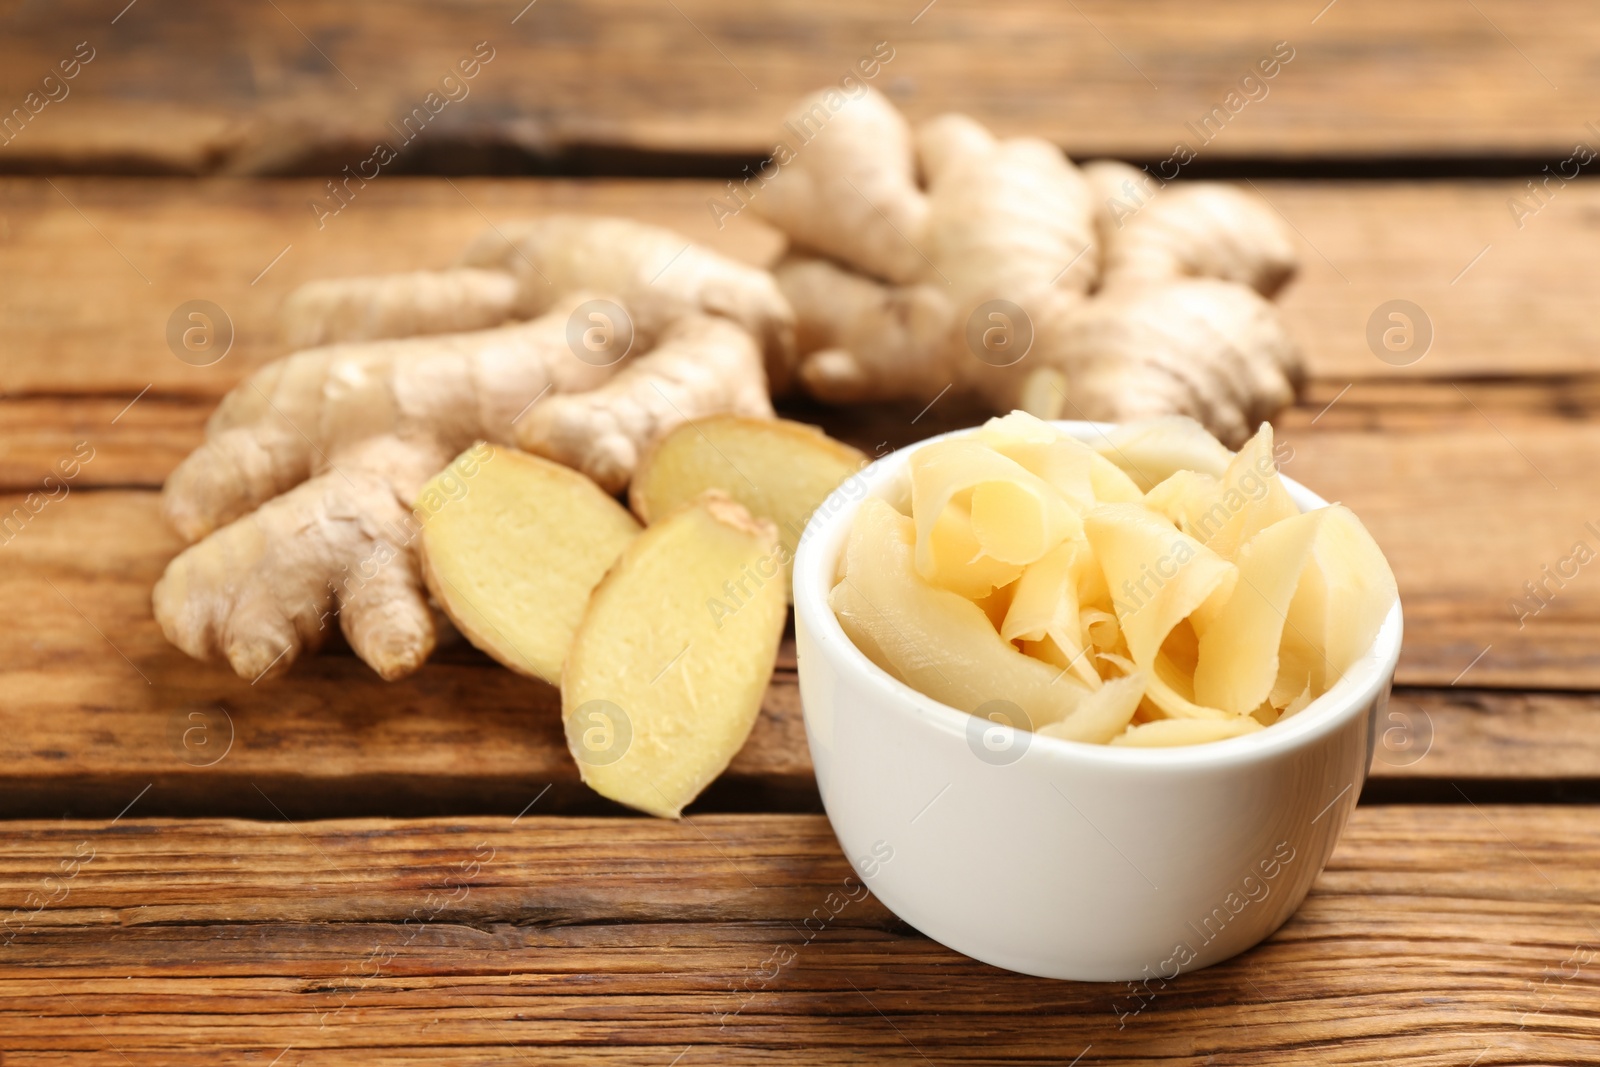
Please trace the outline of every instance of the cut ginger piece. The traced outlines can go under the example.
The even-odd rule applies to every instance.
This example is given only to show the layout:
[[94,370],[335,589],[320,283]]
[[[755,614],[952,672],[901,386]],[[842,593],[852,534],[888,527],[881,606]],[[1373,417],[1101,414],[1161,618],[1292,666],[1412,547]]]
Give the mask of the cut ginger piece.
[[629,489],[629,502],[635,514],[647,524],[673,512],[709,489],[721,490],[755,516],[775,522],[785,554],[785,589],[789,589],[788,567],[811,514],[842,483],[868,462],[864,454],[808,425],[785,420],[720,414],[681,425],[657,442],[642,459]]
[[631,515],[590,479],[566,466],[513,449],[481,444],[473,447],[486,456],[471,476],[461,476],[456,463],[428,483],[420,496],[444,501],[425,517],[420,539],[425,583],[448,617],[472,644],[514,671],[556,684],[592,589],[641,529]]
[[1099,688],[1100,680],[1085,652],[1081,626],[1078,589],[1082,573],[1093,565],[1086,540],[1062,543],[1027,568],[1017,582],[999,632],[1004,640],[1040,643],[1047,638],[1065,659],[1064,665],[1091,689]]
[[1197,701],[1239,714],[1248,714],[1268,699],[1279,673],[1279,651],[1289,608],[1319,532],[1331,509],[1325,508],[1287,518],[1261,531],[1239,550],[1235,560],[1241,580],[1199,641],[1199,654],[1193,677]]
[[1379,546],[1358,518],[1347,508],[1337,504],[1327,507],[1306,567],[1287,612],[1283,658],[1292,666],[1301,663],[1308,677],[1285,677],[1285,668],[1281,666],[1277,689],[1308,682],[1317,696],[1326,691],[1367,651],[1398,598],[1396,580]]
[[769,521],[753,518],[742,505],[713,490],[651,525],[630,544],[593,593],[575,637],[561,681],[563,716],[567,739],[585,783],[603,796],[653,815],[673,818],[728,766],[755,723],[773,669],[787,614],[778,528]]
[[1061,721],[1040,727],[1038,733],[1062,739],[1095,744],[1108,744],[1127,729],[1144,696],[1146,684],[1144,675],[1138,672],[1107,681],[1084,699],[1073,713]]
[[1123,471],[1086,444],[1026,412],[1014,411],[1005,416],[991,419],[971,436],[1052,485],[1081,510],[1087,511],[1097,503],[1138,503],[1143,491]]
[[1281,521],[1257,533],[1237,554],[1241,581],[1201,638],[1194,682],[1197,701],[1243,714],[1269,701],[1280,708],[1306,690],[1314,696],[1326,691],[1371,644],[1398,596],[1394,578],[1378,546],[1354,514],[1341,505],[1333,505]]
[[972,600],[982,600],[995,590],[1014,582],[1023,571],[1022,567],[993,559],[985,554],[973,528],[973,519],[966,506],[952,502],[943,509],[928,536],[929,568],[923,576],[932,584],[958,593]]
[[1081,511],[1091,509],[1096,502],[1093,474],[1097,454],[1086,445],[1024,411],[1014,411],[1008,415],[991,419],[971,436],[1051,484]]
[[1216,504],[1194,520],[1194,536],[1221,557],[1231,560],[1242,546],[1264,528],[1300,513],[1277,472],[1272,427],[1264,422],[1258,431],[1229,462],[1219,481]]
[[1142,499],[1145,506],[1165,516],[1185,533],[1196,537],[1202,522],[1208,522],[1213,530],[1219,528],[1226,516],[1221,504],[1221,483],[1216,477],[1195,471],[1177,471],[1150,490]]
[[1133,726],[1110,741],[1111,745],[1139,747],[1161,747],[1184,746],[1212,742],[1253,733],[1263,728],[1260,722],[1248,716],[1238,716],[1220,720],[1185,718],[1161,719]]
[[999,635],[982,607],[954,592],[933,586],[918,576],[913,561],[915,533],[913,522],[876,497],[866,499],[854,520],[846,548],[844,575],[830,594],[830,604],[849,638],[883,670],[930,697],[970,714],[987,702],[1002,698],[1020,707],[1034,727],[1066,718],[1089,691],[1061,670],[1020,652]]
[[935,572],[932,532],[949,506],[967,504],[973,534],[984,555],[999,562],[1024,567],[1061,542],[1082,533],[1082,519],[1059,490],[1011,459],[972,439],[957,438],[933,443],[917,451],[911,458],[912,509],[916,530],[916,561],[918,573],[931,579]]
[[1096,446],[1096,450],[1129,476],[1142,492],[1147,492],[1176,472],[1193,471],[1220,478],[1234,456],[1203,425],[1187,416],[1174,415],[1127,423],[1110,430]]
[[1161,648],[1178,624],[1196,612],[1213,613],[1225,601],[1238,579],[1237,568],[1170,524],[1165,518],[1136,505],[1113,504],[1100,506],[1085,519],[1085,533],[1106,577],[1119,623],[1134,662],[1148,674],[1146,695],[1168,714],[1179,717],[1220,718],[1226,713],[1199,705],[1181,691],[1170,665],[1161,663]]

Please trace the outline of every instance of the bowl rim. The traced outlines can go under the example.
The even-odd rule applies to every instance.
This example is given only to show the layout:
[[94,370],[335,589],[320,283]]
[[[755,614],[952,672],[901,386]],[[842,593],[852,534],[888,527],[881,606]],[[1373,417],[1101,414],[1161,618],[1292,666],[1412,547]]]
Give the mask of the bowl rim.
[[[921,693],[873,663],[846,634],[827,601],[847,530],[863,500],[881,493],[904,468],[913,452],[934,442],[970,434],[981,427],[975,425],[930,437],[887,453],[845,480],[814,512],[800,538],[793,565],[793,602],[798,624],[808,628],[814,652],[829,659],[836,669],[869,686],[885,708],[936,732],[965,736],[973,715]],[[1398,598],[1371,645],[1331,688],[1294,716],[1247,735],[1193,745],[1164,747],[1130,747],[1094,744],[1033,733],[1028,748],[1048,760],[1106,767],[1159,767],[1165,769],[1209,770],[1253,764],[1308,746],[1367,711],[1391,681],[1402,644],[1403,614]],[[1106,434],[1116,424],[1075,420],[1051,420],[1049,424],[1084,442]],[[1325,506],[1330,502],[1280,472],[1287,491],[1304,512]],[[861,487],[859,495],[848,495],[852,483]],[[802,690],[802,714],[810,713]]]

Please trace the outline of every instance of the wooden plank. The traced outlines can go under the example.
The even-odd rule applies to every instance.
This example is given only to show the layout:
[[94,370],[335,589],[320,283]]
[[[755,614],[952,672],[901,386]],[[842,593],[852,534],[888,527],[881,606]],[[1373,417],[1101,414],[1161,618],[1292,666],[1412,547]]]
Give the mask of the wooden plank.
[[1528,692],[1466,688],[1397,688],[1386,713],[1379,721],[1372,778],[1446,784],[1432,794],[1451,803],[1463,800],[1450,783],[1462,783],[1469,801],[1481,798],[1474,783],[1556,781],[1561,782],[1594,781],[1599,765],[1591,738],[1600,726],[1600,693]]
[[27,492],[53,487],[81,456],[69,485],[71,491],[91,487],[132,487],[159,488],[168,473],[203,440],[204,424],[215,405],[209,398],[173,398],[148,394],[141,397],[37,397],[22,399],[0,399],[0,491]]
[[[1600,88],[1600,18],[1580,0],[1545,4],[1532,19],[1504,0],[1464,5],[1445,0],[1345,0],[1327,11],[1241,0],[1196,9],[1174,0],[1128,8],[1108,2],[909,5],[837,1],[739,5],[722,0],[550,2],[529,8],[480,0],[322,6],[312,0],[200,9],[76,1],[12,9],[0,38],[9,112],[84,41],[94,59],[0,149],[0,165],[12,168],[275,173],[291,167],[332,174],[369,156],[380,138],[403,149],[398,167],[472,167],[529,159],[614,162],[616,149],[758,157],[770,151],[780,118],[798,95],[839,82],[875,51],[892,58],[873,77],[914,119],[964,109],[1002,130],[1048,137],[1079,153],[1125,155],[1159,162],[1185,141],[1204,158],[1400,155],[1415,157],[1520,153],[1558,164],[1579,138],[1595,140],[1584,105]],[[480,42],[491,61],[464,85],[440,83]],[[1289,64],[1229,100],[1279,41]],[[407,145],[399,123],[425,104],[438,112]],[[1212,109],[1223,109],[1208,136],[1195,131]]]
[[[537,798],[539,811],[615,811],[580,784],[561,732],[555,690],[508,673],[460,642],[445,646],[417,676],[399,683],[382,683],[334,637],[326,653],[303,660],[285,679],[252,686],[221,665],[194,663],[166,643],[150,615],[149,590],[180,542],[160,524],[153,492],[80,490],[49,504],[0,551],[0,602],[15,606],[18,623],[0,632],[0,817],[111,816],[139,789],[152,784],[145,808],[163,814],[228,814],[271,819],[278,809],[295,816],[516,812]],[[1498,607],[1492,585],[1470,586],[1474,568],[1425,567],[1430,534],[1415,549],[1391,540],[1417,530],[1375,506],[1374,526],[1400,566],[1410,618],[1401,681],[1444,687],[1468,657],[1455,651],[1459,641],[1496,641],[1456,688],[1402,690],[1395,700],[1373,771],[1376,778],[1428,783],[1428,798],[1460,801],[1450,783],[1497,780],[1580,784],[1592,794],[1600,765],[1600,696],[1502,693],[1475,687],[1512,681],[1535,686],[1550,677],[1595,679],[1593,622],[1562,622],[1554,605],[1518,640],[1503,641],[1488,614]],[[786,645],[756,729],[741,755],[696,810],[818,810],[793,668],[792,643]],[[1573,586],[1573,602],[1592,612],[1594,592]],[[1417,590],[1412,575],[1435,586]]]
[[1273,1064],[1287,1062],[1446,1064],[1580,1063],[1600,1040],[1600,908],[1589,877],[1600,862],[1600,821],[1594,808],[1360,808],[1301,911],[1264,945],[1230,962],[1145,987],[1036,980],[983,966],[924,939],[860,891],[821,816],[703,816],[681,824],[629,818],[279,823],[123,819],[118,823],[11,823],[15,843],[0,853],[0,907],[23,909],[0,952],[0,1041],[10,1063],[251,1063],[416,1062],[428,1056],[477,1062],[720,1063],[1125,1062]]
[[[308,203],[322,185],[314,181],[0,179],[0,273],[12,280],[0,297],[0,322],[9,350],[0,372],[0,395],[89,393],[130,399],[148,386],[152,397],[219,396],[260,363],[283,354],[275,318],[280,301],[293,287],[313,278],[447,265],[489,220],[566,210],[630,215],[677,228],[687,236],[750,262],[767,263],[782,249],[782,238],[745,212],[719,229],[705,206],[716,184],[690,181],[437,180],[394,177],[373,182],[320,230]],[[1306,350],[1313,376],[1336,383],[1478,376],[1591,375],[1600,370],[1600,324],[1592,314],[1585,250],[1600,223],[1600,182],[1574,182],[1519,231],[1505,208],[1517,182],[1405,183],[1257,182],[1257,186],[1302,235],[1303,274],[1282,299],[1290,328]],[[201,368],[177,359],[166,343],[166,324],[179,305],[200,298],[221,306],[234,327],[233,347],[221,361]],[[1366,341],[1369,321],[1381,305],[1398,298],[1421,306],[1433,328],[1432,350],[1410,366],[1397,367],[1376,357]]]

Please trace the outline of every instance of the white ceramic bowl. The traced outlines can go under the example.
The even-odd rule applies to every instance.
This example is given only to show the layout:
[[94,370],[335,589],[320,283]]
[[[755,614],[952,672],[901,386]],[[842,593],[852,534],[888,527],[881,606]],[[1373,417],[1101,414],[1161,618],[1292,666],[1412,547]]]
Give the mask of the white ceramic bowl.
[[[1071,742],[1000,727],[922,695],[878,668],[848,639],[826,602],[850,525],[863,497],[904,492],[907,457],[923,443],[892,453],[848,481],[813,515],[793,565],[799,680],[807,733],[822,799],[842,849],[876,896],[905,921],[950,948],[996,966],[1037,976],[1082,980],[1138,980],[1151,992],[1180,973],[1226,959],[1262,941],[1291,916],[1324,866],[1361,791],[1401,645],[1402,615],[1396,604],[1372,648],[1331,690],[1291,719],[1240,738],[1182,748],[1134,749]],[[1082,421],[1055,424],[1079,439],[1092,440],[1106,428]],[[1285,477],[1289,493],[1304,510],[1326,502]]]

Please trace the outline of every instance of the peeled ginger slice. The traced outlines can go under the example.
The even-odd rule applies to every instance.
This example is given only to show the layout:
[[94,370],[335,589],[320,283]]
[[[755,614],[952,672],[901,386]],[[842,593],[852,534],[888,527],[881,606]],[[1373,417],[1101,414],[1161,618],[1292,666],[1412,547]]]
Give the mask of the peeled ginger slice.
[[930,697],[970,714],[987,702],[1002,698],[1018,705],[1035,727],[1065,718],[1085,696],[1085,688],[1055,667],[1023,654],[1001,638],[982,609],[959,594],[930,585],[918,575],[913,561],[915,534],[914,523],[878,498],[867,498],[855,518],[845,552],[845,573],[830,595],[830,604],[849,638],[883,670]]
[[1238,553],[1241,582],[1202,636],[1195,678],[1196,700],[1244,714],[1266,702],[1285,709],[1307,688],[1314,697],[1325,691],[1369,648],[1398,596],[1393,575],[1377,545],[1354,514],[1341,505],[1333,505],[1279,522],[1255,535]]
[[1000,636],[1007,641],[1040,642],[1048,637],[1074,674],[1092,689],[1100,686],[1100,679],[1084,652],[1078,589],[1082,571],[1093,565],[1086,541],[1063,542],[1027,568],[1015,584],[1008,610],[1000,627]]
[[1220,478],[1233,457],[1232,453],[1198,422],[1186,416],[1175,415],[1127,423],[1110,430],[1096,446],[1098,452],[1128,475],[1142,493],[1148,491],[1178,471],[1194,471]]
[[[787,614],[777,528],[721,494],[711,492],[647,528],[628,548],[595,590],[577,632],[562,679],[562,709],[567,738],[584,782],[606,797],[654,815],[674,818],[722,771],[744,743],[755,721],[774,665]],[[736,604],[727,604],[726,582],[746,576]]]
[[[970,496],[973,532],[986,555],[1017,566],[1032,562],[1056,544],[1081,533],[1081,520],[1059,491],[1029,470],[974,439],[956,439],[936,442],[917,451],[911,459],[912,511],[916,526],[916,569],[924,578],[932,578],[934,569],[931,533],[947,507],[960,496]],[[982,496],[976,491],[991,482],[1004,487]]]
[[974,486],[970,500],[972,529],[984,555],[999,562],[1016,565],[1028,565],[1038,560],[1053,547],[1061,543],[1068,526],[1061,518],[1058,505],[1044,495],[1051,490],[1043,487],[1003,481],[987,481]]
[[1011,459],[1058,490],[1082,512],[1096,504],[1093,476],[1096,455],[1092,449],[1033,416],[1021,411],[1015,411],[1008,415],[991,419],[973,435],[973,439],[982,442],[998,453]]
[[1007,415],[991,419],[972,436],[1054,486],[1080,510],[1086,510],[1098,503],[1138,503],[1143,492],[1124,472],[1088,445],[1024,411],[1014,411]]
[[1136,747],[1163,747],[1182,746],[1212,742],[1256,732],[1263,728],[1259,722],[1247,716],[1222,719],[1163,719],[1131,726],[1128,730],[1110,741],[1112,745]]
[[1136,505],[1115,504],[1098,507],[1085,518],[1085,534],[1104,573],[1120,627],[1134,661],[1142,668],[1150,669],[1162,644],[1175,626],[1215,594],[1223,599],[1237,579],[1237,568],[1154,513]]
[[1014,582],[1024,570],[1021,566],[998,561],[986,556],[973,528],[973,520],[965,506],[952,502],[944,508],[928,537],[930,567],[923,576],[931,583],[958,593],[970,599],[982,599],[998,588]]
[[1091,479],[1096,500],[1101,503],[1139,503],[1142,498],[1142,492],[1131,478],[1119,468],[1102,456],[1097,454],[1092,462]]
[[1198,705],[1175,684],[1176,672],[1162,662],[1161,647],[1177,625],[1203,607],[1223,603],[1237,580],[1238,569],[1154,513],[1138,505],[1104,505],[1085,518],[1085,532],[1105,575],[1119,622],[1133,661],[1148,674],[1147,695],[1169,715],[1188,717],[1221,717],[1224,712]]
[[1084,698],[1077,708],[1065,719],[1042,727],[1036,732],[1057,738],[1096,744],[1105,744],[1112,741],[1127,729],[1145,693],[1145,677],[1140,671],[1126,676],[1110,679]]
[[1198,662],[1194,674],[1194,692],[1198,702],[1246,715],[1269,698],[1279,672],[1279,650],[1289,608],[1311,555],[1312,546],[1330,510],[1325,508],[1288,518],[1261,531],[1240,550],[1235,561],[1240,573],[1239,583],[1201,637]]
[[1203,522],[1209,523],[1212,530],[1219,529],[1228,516],[1221,503],[1221,481],[1212,475],[1191,471],[1177,471],[1143,496],[1143,505],[1164,515],[1185,533],[1195,537]]
[[[514,449],[479,444],[425,486],[423,496],[435,491],[445,503],[425,518],[420,540],[425,583],[448,617],[475,647],[517,672],[556,684],[592,589],[640,530],[638,523],[593,481],[568,467]],[[484,455],[470,475],[460,476],[465,458]]]
[[1194,536],[1222,558],[1232,559],[1238,550],[1260,530],[1300,513],[1277,473],[1272,427],[1264,422],[1258,432],[1230,461],[1220,480],[1218,505],[1197,518]]
[[1309,682],[1315,694],[1324,693],[1368,650],[1398,597],[1396,582],[1383,553],[1359,519],[1346,507],[1336,504],[1322,510],[1324,517],[1311,551],[1311,559],[1288,610],[1285,645],[1294,648],[1300,660],[1308,664]]

